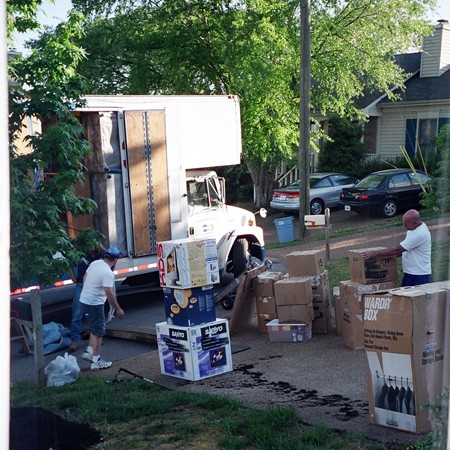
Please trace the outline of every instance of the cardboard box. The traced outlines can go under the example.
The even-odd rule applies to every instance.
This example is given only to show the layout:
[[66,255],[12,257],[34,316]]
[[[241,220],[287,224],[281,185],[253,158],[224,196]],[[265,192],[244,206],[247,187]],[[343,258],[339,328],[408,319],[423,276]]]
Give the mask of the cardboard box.
[[216,319],[216,313],[214,297],[214,291],[212,286],[203,286],[203,287],[187,289],[177,289],[167,287],[163,288],[163,293],[165,306],[166,318],[167,323],[180,326],[185,326],[189,327],[215,321]]
[[220,282],[219,275],[218,259],[216,243],[214,239],[199,239],[195,240],[187,238],[183,239],[161,242],[157,244],[158,267],[159,271],[160,283],[161,287],[172,287],[185,288],[198,287],[210,285]]
[[278,319],[275,319],[268,323],[267,322],[267,327],[269,335],[270,342],[292,342],[301,343],[306,342],[310,340],[312,336],[312,327],[311,323],[305,324],[279,324]]
[[275,319],[277,316],[277,308],[276,301],[275,297],[256,297],[255,300],[257,314],[270,314],[274,316]]
[[291,323],[311,323],[314,319],[314,312],[313,305],[314,304],[310,303],[306,305],[282,305],[277,307],[278,320],[280,324]]
[[265,271],[260,274],[252,280],[253,294],[254,292],[255,297],[274,297],[274,286],[275,282],[281,279],[284,273],[280,272],[269,272]]
[[312,334],[328,334],[331,329],[331,323],[330,304],[328,296],[323,297],[322,295],[314,294],[313,301],[314,319],[312,323]]
[[274,284],[276,302],[277,306],[300,304],[307,305],[312,302],[313,296],[311,282],[309,279],[301,279],[291,278],[287,279],[283,278]]
[[258,331],[261,333],[268,333],[267,324],[271,321],[278,318],[277,317],[276,315],[268,314],[257,314],[258,327]]
[[[449,387],[450,373],[450,348],[448,344],[450,340],[449,316],[450,312],[450,296],[448,290],[427,285],[427,288],[417,287],[396,289],[381,293],[367,294],[363,295],[364,309],[364,340],[367,365],[369,410],[371,423],[415,433],[425,433],[435,429],[433,410],[425,405],[438,402],[437,397]],[[395,391],[398,387],[400,393],[395,397]],[[398,402],[391,402],[394,397]]]
[[380,256],[365,260],[360,253],[370,250],[379,250],[384,248],[382,247],[374,247],[376,248],[352,250],[348,251],[350,267],[350,280],[364,284],[369,284],[393,281],[391,282],[396,282],[398,274],[397,271],[397,260],[396,256]]
[[287,266],[290,277],[295,277],[311,275],[318,275],[324,272],[326,259],[324,250],[312,250],[308,251],[296,251],[289,254],[286,257]]
[[340,297],[340,313],[341,317],[336,320],[342,321],[342,337],[344,345],[353,350],[364,350],[363,327],[363,318],[362,295],[368,293],[394,288],[394,282],[368,284],[364,284],[346,280],[348,281],[341,281],[339,285]]
[[228,326],[227,320],[219,319],[213,322],[204,325],[193,327],[180,327],[162,322],[156,324],[157,340],[161,373],[170,376],[187,380],[195,381],[232,371],[232,358]]
[[289,272],[282,278],[293,278],[302,280],[305,279],[309,279],[311,282],[311,286],[314,294],[319,294],[323,296],[329,296],[329,280],[328,271],[326,270],[321,273],[317,275],[302,276],[298,277],[293,277]]

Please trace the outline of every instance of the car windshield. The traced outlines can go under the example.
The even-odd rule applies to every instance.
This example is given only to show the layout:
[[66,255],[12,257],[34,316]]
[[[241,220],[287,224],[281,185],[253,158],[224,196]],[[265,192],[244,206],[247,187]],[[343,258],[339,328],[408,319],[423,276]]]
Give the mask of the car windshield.
[[[316,183],[322,179],[323,178],[315,177],[310,177],[310,188],[313,187],[325,187],[323,186],[315,186]],[[299,189],[299,179],[288,186],[290,190],[291,189]],[[332,184],[328,182],[327,186]]]
[[385,175],[371,174],[366,177],[354,186],[356,187],[354,188],[361,189],[377,189],[381,184],[385,178]]

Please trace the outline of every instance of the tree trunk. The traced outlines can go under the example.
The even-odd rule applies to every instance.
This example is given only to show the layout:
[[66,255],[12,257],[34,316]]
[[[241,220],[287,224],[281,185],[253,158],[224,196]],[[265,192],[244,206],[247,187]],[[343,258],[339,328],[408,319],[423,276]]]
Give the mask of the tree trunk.
[[261,163],[257,164],[245,161],[253,182],[255,190],[254,199],[255,204],[258,208],[263,207],[268,207],[272,197],[274,185],[275,183],[273,165],[266,163]]

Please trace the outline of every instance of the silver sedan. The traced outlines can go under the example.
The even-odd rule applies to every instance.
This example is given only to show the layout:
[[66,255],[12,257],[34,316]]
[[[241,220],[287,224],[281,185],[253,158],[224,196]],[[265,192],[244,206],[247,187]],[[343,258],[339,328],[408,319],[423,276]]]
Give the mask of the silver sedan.
[[[314,215],[323,214],[325,209],[334,207],[338,205],[340,194],[343,188],[352,187],[360,180],[353,177],[338,173],[312,173],[310,176],[310,213]],[[272,209],[288,212],[297,212],[299,209],[299,181],[297,180],[289,186],[275,190],[270,205]]]

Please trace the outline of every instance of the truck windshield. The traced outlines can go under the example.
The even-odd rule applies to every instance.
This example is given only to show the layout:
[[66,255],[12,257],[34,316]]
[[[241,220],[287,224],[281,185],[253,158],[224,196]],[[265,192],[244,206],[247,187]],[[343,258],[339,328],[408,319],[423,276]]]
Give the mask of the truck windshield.
[[188,180],[187,184],[188,202],[190,206],[200,206],[207,207],[214,206],[221,203],[221,199],[220,192],[217,188],[214,183],[214,179],[206,179],[201,180],[198,179],[194,180]]

